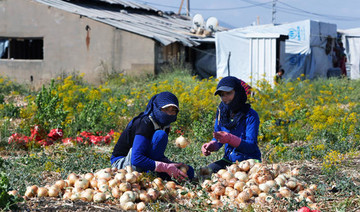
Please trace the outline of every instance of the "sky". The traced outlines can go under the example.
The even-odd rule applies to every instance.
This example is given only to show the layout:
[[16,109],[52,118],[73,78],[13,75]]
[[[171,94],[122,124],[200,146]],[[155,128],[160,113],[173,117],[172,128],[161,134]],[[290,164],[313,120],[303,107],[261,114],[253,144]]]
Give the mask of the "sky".
[[[360,28],[360,0],[184,0],[181,13],[186,15],[187,1],[190,1],[190,16],[192,17],[196,14],[201,14],[206,21],[210,17],[216,17],[219,21],[220,26],[231,28],[235,28],[244,27],[257,24],[272,24],[270,23],[281,24],[295,22],[309,19],[329,23],[336,24],[338,29],[343,29]],[[171,11],[178,13],[181,4],[181,0],[133,0],[136,2],[146,4],[164,11]],[[274,2],[275,6],[273,7]]]

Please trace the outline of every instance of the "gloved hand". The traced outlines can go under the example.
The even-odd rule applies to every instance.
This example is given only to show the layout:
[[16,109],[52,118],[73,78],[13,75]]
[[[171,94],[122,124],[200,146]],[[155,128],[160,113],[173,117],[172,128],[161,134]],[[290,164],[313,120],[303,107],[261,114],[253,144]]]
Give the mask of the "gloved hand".
[[219,141],[219,142],[223,144],[227,143],[231,146],[235,148],[239,146],[241,142],[241,138],[234,135],[230,133],[223,131],[213,132],[213,137]]
[[158,161],[155,161],[156,166],[155,171],[158,172],[164,172],[168,174],[170,176],[175,177],[173,178],[178,178],[183,179],[188,177],[187,174],[183,173],[178,167],[182,165],[182,163],[166,163]]
[[206,156],[210,155],[212,153],[210,152],[218,151],[220,147],[218,143],[214,140],[211,141],[207,143],[203,144],[201,149],[203,154]]

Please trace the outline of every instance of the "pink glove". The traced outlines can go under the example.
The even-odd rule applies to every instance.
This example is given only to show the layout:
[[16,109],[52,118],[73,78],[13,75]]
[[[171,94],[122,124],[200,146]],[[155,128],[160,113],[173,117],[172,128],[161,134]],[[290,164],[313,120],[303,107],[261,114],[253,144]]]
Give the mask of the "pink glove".
[[210,155],[212,153],[210,152],[218,151],[220,147],[218,143],[214,140],[213,140],[209,142],[204,144],[203,145],[201,149],[203,154],[206,156]]
[[155,169],[156,172],[164,172],[168,174],[170,176],[175,177],[173,178],[178,178],[183,179],[188,177],[187,174],[183,173],[180,169],[176,168],[182,165],[181,163],[166,163],[158,161],[155,161],[156,168]]
[[219,142],[223,144],[227,143],[231,146],[235,148],[239,146],[241,142],[241,138],[238,137],[230,133],[222,131],[218,131],[213,133],[213,137],[219,141]]

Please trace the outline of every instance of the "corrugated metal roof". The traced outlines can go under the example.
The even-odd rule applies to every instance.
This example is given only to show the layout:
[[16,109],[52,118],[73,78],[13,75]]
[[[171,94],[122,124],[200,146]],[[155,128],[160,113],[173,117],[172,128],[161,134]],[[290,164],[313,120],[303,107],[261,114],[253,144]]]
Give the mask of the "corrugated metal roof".
[[[34,1],[56,8],[96,20],[103,23],[108,24],[117,28],[151,38],[165,45],[175,42],[180,42],[186,46],[196,46],[200,44],[191,37],[197,37],[189,32],[192,23],[191,19],[186,19],[183,17],[175,16],[171,16],[164,14],[162,16],[151,13],[147,14],[145,13],[132,13],[125,10],[116,11],[112,10],[108,10],[100,6],[85,4],[76,4],[60,0],[34,0]],[[118,0],[100,0],[100,1],[112,4],[120,4],[125,7],[129,7],[133,9],[142,9],[160,12],[162,12],[146,5],[142,5],[131,2]]]
[[152,11],[151,10],[156,12],[159,11],[158,9],[147,5],[141,4],[137,4],[139,3],[134,2],[119,0],[100,0],[98,1],[106,2],[112,4],[117,4],[125,6],[123,7],[128,7],[134,9],[144,9],[150,11]]

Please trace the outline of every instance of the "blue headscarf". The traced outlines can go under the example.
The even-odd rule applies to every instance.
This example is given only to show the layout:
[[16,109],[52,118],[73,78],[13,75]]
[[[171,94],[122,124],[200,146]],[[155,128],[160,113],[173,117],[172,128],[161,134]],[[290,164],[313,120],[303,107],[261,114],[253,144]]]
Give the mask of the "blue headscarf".
[[247,96],[245,90],[241,84],[241,82],[238,78],[231,76],[227,76],[220,80],[217,86],[217,90],[215,93],[216,96],[222,88],[230,88],[234,89],[235,93],[234,99],[228,104],[221,102],[218,107],[218,112],[220,116],[220,124],[226,128],[231,129],[235,127],[240,119],[248,112],[250,108],[250,104],[246,104]]
[[157,123],[162,127],[170,125],[170,123],[175,122],[177,118],[177,115],[169,115],[164,112],[161,111],[161,108],[166,105],[172,104],[177,106],[179,109],[179,105],[178,100],[176,96],[170,92],[161,92],[161,93],[154,95],[149,101],[145,111],[145,112],[142,114],[147,116],[150,115],[154,120]]

